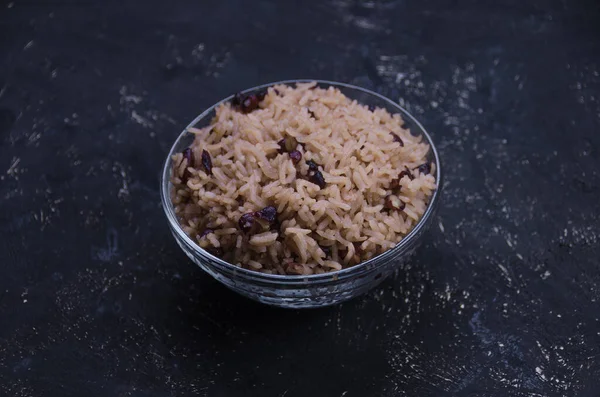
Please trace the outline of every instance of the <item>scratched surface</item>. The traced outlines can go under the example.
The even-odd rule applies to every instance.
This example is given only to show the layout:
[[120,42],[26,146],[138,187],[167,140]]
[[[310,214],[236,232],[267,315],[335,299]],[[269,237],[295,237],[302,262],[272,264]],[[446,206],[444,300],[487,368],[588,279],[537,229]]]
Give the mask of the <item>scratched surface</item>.
[[[1,2],[0,19],[0,396],[572,396],[598,396],[600,378],[600,7],[592,0],[554,1],[390,1],[372,2],[332,1],[305,3],[226,0],[217,2],[107,1]],[[336,308],[308,311],[282,311],[258,305],[229,292],[190,263],[171,238],[159,202],[159,171],[169,147],[181,129],[207,106],[237,90],[280,79],[313,77],[348,82],[371,88],[403,104],[429,129],[441,153],[446,172],[445,195],[439,216],[414,260],[378,289]]]

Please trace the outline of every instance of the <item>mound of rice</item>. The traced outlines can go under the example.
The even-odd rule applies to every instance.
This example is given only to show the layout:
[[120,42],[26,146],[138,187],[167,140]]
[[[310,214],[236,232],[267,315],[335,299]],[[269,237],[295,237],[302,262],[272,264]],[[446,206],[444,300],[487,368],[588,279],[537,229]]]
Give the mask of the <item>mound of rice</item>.
[[183,230],[204,249],[235,265],[265,273],[282,274],[319,274],[352,266],[394,247],[416,224],[425,211],[436,184],[434,176],[435,165],[427,163],[428,145],[405,129],[399,113],[392,115],[380,108],[373,110],[350,99],[333,87],[326,89],[316,87],[316,83],[271,87],[262,95],[245,97],[237,95],[232,102],[219,105],[211,125],[201,129],[188,128],[196,137],[190,148],[173,156],[172,200]]

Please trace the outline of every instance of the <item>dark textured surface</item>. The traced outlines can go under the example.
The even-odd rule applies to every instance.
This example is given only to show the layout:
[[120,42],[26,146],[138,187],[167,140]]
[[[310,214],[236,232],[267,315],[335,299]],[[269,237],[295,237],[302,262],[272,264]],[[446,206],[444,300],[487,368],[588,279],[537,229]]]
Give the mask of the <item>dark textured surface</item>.
[[[0,4],[0,394],[4,396],[469,396],[598,396],[600,386],[600,8],[595,1],[388,1],[368,3],[341,1],[305,3],[222,0],[218,2],[104,1],[18,1]],[[373,89],[402,103],[430,130],[446,166],[445,198],[437,222],[412,263],[368,295],[334,308],[299,312],[270,309],[237,296],[214,282],[186,259],[169,234],[159,202],[159,171],[167,151],[179,131],[204,108],[234,91],[270,81],[308,77],[350,82]]]

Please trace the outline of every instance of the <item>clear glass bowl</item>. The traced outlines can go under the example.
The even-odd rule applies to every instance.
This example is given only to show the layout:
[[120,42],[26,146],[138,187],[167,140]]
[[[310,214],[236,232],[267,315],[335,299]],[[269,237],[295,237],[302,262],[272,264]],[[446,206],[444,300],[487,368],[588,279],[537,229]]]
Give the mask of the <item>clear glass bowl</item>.
[[[162,174],[161,193],[162,204],[172,232],[178,244],[192,261],[217,280],[229,288],[251,299],[270,305],[289,308],[308,308],[328,306],[345,301],[362,294],[378,285],[408,259],[422,241],[426,231],[430,226],[440,201],[442,181],[442,171],[437,151],[430,137],[421,124],[404,109],[392,101],[370,90],[342,83],[316,80],[321,87],[334,86],[351,99],[355,99],[361,104],[384,108],[391,113],[400,113],[413,135],[422,134],[431,147],[428,160],[435,164],[438,189],[433,193],[430,203],[422,218],[412,231],[395,247],[369,260],[349,268],[324,274],[312,275],[277,275],[265,274],[237,267],[214,256],[198,246],[180,227],[170,197],[171,186],[170,179],[172,166],[171,155],[182,151],[190,145],[194,136],[185,129],[179,136],[168,154]],[[221,103],[232,99],[228,97],[205,111],[190,123],[188,127],[203,127],[209,124],[215,113],[215,108]],[[277,84],[293,84],[299,82],[309,82],[314,80],[290,80],[262,85],[242,92],[246,94],[256,92]]]

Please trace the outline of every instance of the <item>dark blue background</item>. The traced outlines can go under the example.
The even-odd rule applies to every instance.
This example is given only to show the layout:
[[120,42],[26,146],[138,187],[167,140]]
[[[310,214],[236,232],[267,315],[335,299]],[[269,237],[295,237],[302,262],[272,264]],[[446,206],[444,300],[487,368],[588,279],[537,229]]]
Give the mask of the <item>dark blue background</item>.
[[[600,10],[598,1],[483,1],[451,0],[358,2],[346,0],[315,2],[261,1],[5,1],[0,4],[0,396],[286,396],[597,396],[600,385]],[[159,172],[171,143],[187,123],[208,106],[233,92],[263,83],[290,78],[319,78],[359,84],[400,101],[427,127],[439,147],[446,173],[445,196],[438,218],[414,260],[376,290],[341,306],[313,311],[284,311],[258,305],[229,292],[190,263],[171,238],[159,202]]]

